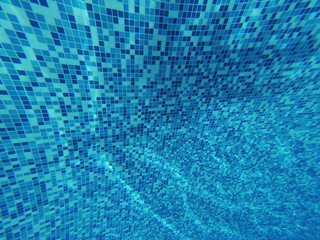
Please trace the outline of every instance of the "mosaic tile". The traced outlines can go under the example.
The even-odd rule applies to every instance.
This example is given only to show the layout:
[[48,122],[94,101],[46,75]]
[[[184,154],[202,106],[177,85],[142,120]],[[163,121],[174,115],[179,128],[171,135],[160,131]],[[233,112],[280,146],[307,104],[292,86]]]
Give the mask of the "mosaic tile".
[[0,239],[262,239],[320,239],[319,181],[320,125],[320,2],[308,0],[299,1],[191,0],[133,0],[72,0],[0,0],[0,210]]

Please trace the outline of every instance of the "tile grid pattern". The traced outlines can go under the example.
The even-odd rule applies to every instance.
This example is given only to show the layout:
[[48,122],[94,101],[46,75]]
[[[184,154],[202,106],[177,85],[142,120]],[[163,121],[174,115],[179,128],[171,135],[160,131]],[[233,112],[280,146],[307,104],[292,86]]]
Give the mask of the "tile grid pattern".
[[1,185],[0,205],[1,211],[0,238],[12,239],[319,239],[320,213],[316,206],[319,201],[319,181],[320,61],[320,3],[316,1],[221,1],[195,0],[161,1],[95,0],[89,1],[0,0],[0,173]]

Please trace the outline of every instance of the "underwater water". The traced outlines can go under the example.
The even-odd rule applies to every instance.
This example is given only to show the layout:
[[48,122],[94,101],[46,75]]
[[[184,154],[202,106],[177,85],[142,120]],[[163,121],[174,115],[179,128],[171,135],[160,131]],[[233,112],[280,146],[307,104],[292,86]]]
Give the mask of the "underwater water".
[[320,239],[320,1],[277,0],[273,1],[214,0],[0,0],[0,235],[0,239],[147,239],[243,240],[260,239]]

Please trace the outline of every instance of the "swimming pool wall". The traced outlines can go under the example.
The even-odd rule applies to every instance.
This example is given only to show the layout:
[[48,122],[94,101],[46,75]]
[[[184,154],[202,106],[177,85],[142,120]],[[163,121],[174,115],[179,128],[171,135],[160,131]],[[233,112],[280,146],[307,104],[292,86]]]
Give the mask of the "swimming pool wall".
[[170,0],[156,1],[102,0],[30,0],[0,0],[0,189],[0,239],[209,239],[320,239],[319,178],[320,134],[320,70],[320,2],[316,1]]

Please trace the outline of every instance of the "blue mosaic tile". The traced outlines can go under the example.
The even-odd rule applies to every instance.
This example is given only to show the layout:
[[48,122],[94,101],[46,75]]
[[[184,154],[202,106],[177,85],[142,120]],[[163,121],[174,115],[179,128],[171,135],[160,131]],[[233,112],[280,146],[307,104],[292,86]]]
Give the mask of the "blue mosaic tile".
[[0,210],[0,239],[244,239],[320,239],[320,164],[320,2],[309,0],[298,1],[190,0],[133,1],[123,0],[50,0],[0,0]]

